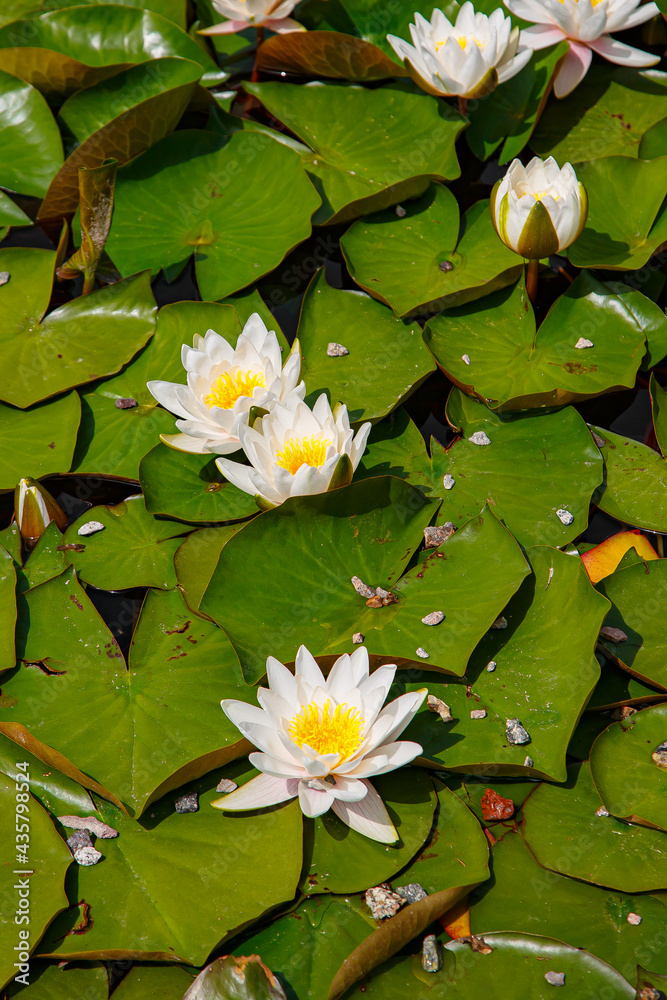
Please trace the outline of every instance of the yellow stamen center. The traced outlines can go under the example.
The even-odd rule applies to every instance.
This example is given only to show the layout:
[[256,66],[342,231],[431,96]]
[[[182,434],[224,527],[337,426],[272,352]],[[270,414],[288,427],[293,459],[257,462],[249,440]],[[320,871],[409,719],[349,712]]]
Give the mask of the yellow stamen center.
[[232,409],[237,400],[242,397],[252,397],[254,388],[266,386],[266,382],[263,374],[249,371],[238,371],[233,375],[226,372],[217,377],[212,383],[210,393],[204,397],[203,402],[210,407],[216,406],[225,409]]
[[536,201],[541,201],[547,196],[551,196],[555,201],[559,200],[559,196],[548,191],[542,191],[540,192],[533,192],[532,195]]
[[349,757],[359,748],[363,741],[364,720],[357,709],[339,704],[332,713],[328,699],[321,709],[316,703],[312,702],[302,708],[300,712],[292,719],[288,729],[288,734],[299,747],[306,744],[319,754],[328,754],[339,753],[343,759]]
[[[469,41],[475,44],[482,52],[486,47],[485,43],[473,36],[469,37],[462,35],[455,39],[463,51],[465,50]],[[447,39],[435,43],[436,52],[439,51],[442,46],[446,44]],[[560,1],[564,3],[564,0]]]
[[299,468],[305,464],[311,467],[319,467],[324,464],[326,457],[327,441],[320,435],[313,435],[309,437],[297,438],[291,438],[286,441],[282,450],[276,453],[276,464],[280,467],[285,469],[292,474],[296,474]]

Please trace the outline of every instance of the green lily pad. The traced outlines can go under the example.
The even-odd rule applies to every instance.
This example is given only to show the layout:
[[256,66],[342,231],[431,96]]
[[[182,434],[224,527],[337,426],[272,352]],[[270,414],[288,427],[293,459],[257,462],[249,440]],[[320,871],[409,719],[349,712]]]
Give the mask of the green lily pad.
[[223,81],[226,76],[197,42],[171,21],[157,13],[127,6],[98,3],[83,8],[57,9],[40,15],[19,20],[0,28],[0,69],[29,82],[51,98],[66,95],[110,77],[132,65],[161,57],[176,56],[199,63],[204,71],[204,81],[210,85]]
[[23,594],[28,590],[60,575],[68,567],[64,552],[59,550],[62,546],[63,538],[62,533],[53,520],[48,525],[35,547],[29,554],[23,566],[17,569],[17,594]]
[[[667,959],[667,945],[660,943],[667,912],[667,897],[647,895],[632,896],[595,886],[541,869],[519,835],[509,832],[493,846],[493,865],[494,883],[480,886],[471,897],[471,925],[474,934],[501,930],[509,926],[524,933],[552,935],[576,948],[582,948],[609,964],[629,981],[633,980],[636,963],[645,955],[646,941],[655,941],[654,964],[664,966]],[[642,926],[632,926],[626,919],[631,911],[642,916]]]
[[[441,521],[450,520],[456,525],[466,521],[486,502],[523,545],[546,543],[559,547],[572,540],[586,529],[591,496],[602,480],[603,468],[598,451],[584,421],[573,407],[545,414],[508,417],[495,414],[486,407],[453,388],[447,403],[447,418],[454,427],[462,432],[462,438],[447,450],[432,441],[432,473],[434,494],[444,498],[439,515]],[[491,443],[485,447],[472,443],[473,434],[484,433]],[[446,474],[454,479],[454,486],[448,490],[442,483]]]
[[443,969],[437,973],[424,973],[421,967],[421,956],[397,958],[375,971],[349,994],[350,1000],[400,1000],[408,995],[413,1000],[423,1000],[434,995],[434,991],[450,994],[460,1000],[477,1000],[481,995],[490,1000],[507,1000],[508,983],[517,996],[529,997],[533,1000],[551,1000],[554,988],[544,978],[547,971],[563,972],[569,997],[573,1000],[588,1000],[592,996],[609,996],[617,1000],[633,1000],[635,991],[625,979],[608,965],[588,953],[548,937],[507,932],[503,933],[484,933],[483,940],[492,950],[490,954],[472,950],[466,940],[448,942],[443,949]]
[[209,523],[244,519],[257,513],[257,505],[253,497],[226,481],[215,464],[215,456],[183,453],[159,443],[141,460],[139,475],[145,497],[146,510],[158,514],[165,514],[191,523],[204,522]]
[[[510,290],[499,291],[477,302],[449,310],[429,321],[424,336],[439,365],[458,386],[500,411],[559,405],[634,386],[636,374],[645,352],[644,319],[652,316],[656,305],[638,292],[624,288],[614,292],[585,271],[555,303],[537,331],[534,315],[527,296],[523,278]],[[593,346],[576,349],[579,339],[589,340]]]
[[433,184],[420,199],[404,206],[405,216],[398,217],[395,209],[387,210],[353,225],[340,241],[350,273],[356,282],[369,293],[390,305],[399,317],[417,311],[428,313],[473,300],[514,282],[523,267],[522,260],[501,242],[494,230],[486,201],[478,201],[460,220],[456,199],[449,189]]
[[[161,15],[172,21],[182,28],[186,28],[185,8],[186,0],[114,0],[115,4],[132,7],[140,7]],[[32,13],[38,11],[51,9],[50,0],[7,0],[0,15],[0,25],[16,20],[27,12]],[[60,0],[59,7],[78,6],[106,3],[106,0]]]
[[437,801],[431,780],[423,770],[412,768],[402,768],[394,772],[371,779],[372,783],[384,801],[400,838],[398,844],[388,847],[351,830],[331,810],[314,820],[312,826],[304,831],[304,864],[300,888],[306,896],[324,892],[339,893],[363,892],[367,888],[392,879],[422,848],[430,832]]
[[0,546],[0,673],[13,667],[15,663],[15,645],[14,638],[16,619],[16,601],[15,597],[16,575],[13,558],[7,550]]
[[174,561],[178,585],[188,606],[193,610],[197,611],[217,563],[223,547],[242,525],[231,525],[222,527],[206,527],[192,532],[181,544],[174,557]]
[[533,135],[531,146],[540,157],[554,156],[559,164],[569,161],[573,163],[614,155],[638,157],[643,134],[664,117],[667,94],[667,74],[654,70],[640,70],[605,65],[593,65],[574,92],[561,100],[549,102]]
[[[570,739],[600,673],[594,655],[599,629],[608,606],[591,586],[579,560],[546,546],[535,546],[527,551],[533,570],[502,613],[508,627],[488,631],[475,651],[461,682],[445,680],[433,674],[409,672],[407,684],[399,674],[400,689],[411,690],[426,686],[431,694],[449,706],[454,722],[444,723],[438,714],[423,706],[406,731],[406,738],[422,744],[424,761],[447,770],[484,775],[539,775],[558,782],[566,779],[565,758]],[[507,720],[518,718],[530,737],[530,743],[511,745],[506,735]],[[561,623],[577,621],[576,634]],[[471,711],[486,711],[484,718],[471,718]],[[441,547],[446,554],[456,535]],[[486,666],[495,663],[491,672]]]
[[605,621],[605,625],[619,629],[627,636],[627,640],[615,642],[603,636],[602,641],[605,648],[622,667],[645,682],[667,690],[667,667],[665,663],[664,596],[667,577],[667,560],[658,560],[646,563],[642,562],[617,571],[600,582],[597,587],[612,603],[612,607]]
[[202,72],[201,64],[180,58],[168,57],[140,64],[78,92],[68,99],[59,111],[59,121],[68,142],[68,158],[51,182],[39,212],[40,219],[56,219],[75,212],[79,203],[79,167],[91,169],[102,165],[107,158],[115,158],[120,166],[152,146],[175,128],[191,98]]
[[[95,813],[95,807],[87,790],[67,776],[47,767],[41,760],[25,748],[21,747],[4,735],[0,734],[0,772],[15,781],[27,780],[32,794],[43,807],[55,816],[74,815],[86,817]],[[28,763],[28,776],[16,767],[17,762]]]
[[9,272],[10,280],[0,287],[0,342],[6,363],[0,376],[0,398],[22,408],[78,385],[117,372],[148,340],[154,331],[156,310],[147,273],[140,274],[73,300],[46,315],[50,300],[56,254],[42,249],[13,248],[0,251],[0,270]]
[[667,523],[664,499],[667,488],[667,462],[657,451],[637,441],[598,427],[591,428],[604,443],[600,448],[605,468],[604,485],[593,500],[601,510],[625,524],[654,531],[663,532]]
[[[346,403],[351,421],[371,420],[377,421],[409,396],[435,369],[434,362],[423,342],[418,324],[409,325],[399,320],[384,306],[357,291],[331,289],[321,268],[310,284],[303,303],[299,324],[298,335],[303,355],[302,377],[306,382],[309,398],[313,400],[324,390],[332,404],[341,401]],[[329,357],[327,347],[330,342],[342,344],[350,353],[341,357]]]
[[[468,523],[449,543],[445,553],[433,553],[401,577],[434,510],[419,491],[391,476],[363,481],[330,494],[293,499],[249,522],[225,545],[200,608],[224,628],[240,656],[246,680],[253,683],[263,677],[265,660],[270,654],[290,663],[303,642],[314,655],[340,654],[350,650],[352,635],[360,631],[370,654],[418,661],[417,649],[425,646],[430,667],[462,675],[472,650],[527,574],[528,567],[513,538],[489,512]],[[379,608],[369,607],[350,582],[355,575],[368,585],[392,590],[399,601]],[[446,619],[433,629],[420,620],[435,610],[445,610]],[[259,586],[248,567],[262,566],[261,602],[256,600]]]
[[662,118],[644,133],[639,148],[638,154],[639,158],[649,160],[667,154],[667,118]]
[[366,82],[396,77],[407,76],[407,72],[375,45],[359,38],[334,31],[310,31],[306,32],[291,32],[272,36],[259,48],[257,59],[258,70],[266,72],[285,72],[312,76]]
[[[312,221],[317,224],[331,224],[346,221],[394,204],[402,198],[422,194],[431,180],[452,180],[461,174],[455,150],[455,142],[464,125],[464,119],[447,105],[406,85],[382,87],[372,90],[361,87],[324,84],[308,87],[276,82],[246,84],[245,89],[258,98],[270,112],[313,150],[302,156],[303,163],[322,198],[322,205]],[[383,137],[378,141],[377,122]]]
[[610,726],[596,740],[591,753],[591,771],[595,785],[608,811],[618,818],[650,824],[667,831],[667,771],[652,759],[652,753],[667,740],[667,705],[654,705]]
[[[140,822],[127,817],[110,804],[99,802],[102,819],[119,832],[117,839],[102,841],[104,858],[97,866],[77,870],[77,883],[72,885],[70,908],[55,921],[40,944],[40,955],[61,959],[122,957],[153,961],[182,961],[202,966],[211,951],[234,932],[294,896],[301,869],[302,814],[296,801],[246,817],[226,816],[211,807],[220,771],[180,789],[178,794],[198,792],[199,812],[182,815],[174,810],[174,793],[154,804],[150,815]],[[84,935],[69,934],[80,920],[78,901],[83,898],[89,904],[92,921]]]
[[[5,775],[0,775],[0,988],[18,975],[16,946],[27,940],[27,950],[32,953],[48,924],[68,904],[63,884],[66,872],[72,860],[68,847],[58,835],[47,812],[23,787]],[[16,914],[27,914],[28,919],[15,918]],[[20,902],[21,896],[27,899],[28,907]],[[19,935],[21,930],[28,931],[27,938]],[[18,762],[24,763],[19,751]],[[26,815],[30,818],[25,822],[22,815]],[[19,847],[28,847],[25,852]]]
[[667,453],[667,393],[659,384],[654,374],[651,374],[650,381],[650,392],[654,430],[658,446],[664,457]]
[[144,1000],[149,996],[158,1000],[183,1000],[184,993],[192,983],[198,969],[190,971],[182,966],[178,965],[142,965],[134,964],[127,976],[126,975],[115,991],[116,1000]]
[[[67,555],[82,580],[102,590],[121,590],[139,586],[149,586],[168,590],[175,586],[176,581],[172,558],[181,541],[176,536],[182,535],[185,529],[181,524],[159,519],[145,510],[143,495],[137,494],[113,507],[93,507],[69,527],[65,535],[65,545],[85,545],[84,551],[68,550]],[[105,528],[82,538],[77,532],[90,521],[99,521]]]
[[[568,254],[571,261],[576,267],[599,267],[615,270],[640,269],[667,238],[667,213],[663,203],[667,194],[667,155],[653,160],[641,160],[627,156],[604,156],[577,168],[577,176],[587,189],[589,200],[589,211],[586,225],[581,235],[569,249]],[[627,197],[629,189],[638,193],[629,204]]]
[[75,996],[85,998],[85,1000],[107,1000],[109,987],[106,969],[101,964],[85,968],[81,967],[63,968],[53,965],[30,962],[29,986],[25,988],[13,982],[10,986],[7,995],[8,1000],[16,998],[23,1000],[39,1000],[47,997],[51,1000],[70,1000]]
[[63,154],[62,141],[54,118],[44,98],[35,88],[12,75],[0,70],[0,175],[3,187],[22,194],[40,197],[44,195],[53,176],[63,164]]
[[13,407],[0,404],[0,490],[13,489],[20,479],[27,476],[37,479],[51,474],[67,472],[71,466],[81,414],[81,405],[77,392],[72,392],[56,401],[35,406],[27,410],[18,410]]
[[433,489],[432,465],[421,433],[409,416],[406,410],[401,407],[393,411],[388,418],[378,423],[371,429],[366,450],[356,472],[357,479],[387,475],[391,475],[403,479],[408,479],[427,493]]
[[523,811],[523,833],[529,849],[543,868],[584,881],[631,893],[667,889],[667,875],[664,864],[665,834],[661,831],[623,822],[609,815],[598,814],[603,804],[593,782],[590,765],[586,762],[571,767],[567,784],[563,786],[541,784],[525,803]]
[[602,672],[601,677],[591,697],[588,707],[591,711],[603,711],[627,705],[633,706],[650,704],[665,699],[665,691],[657,689],[640,680],[610,661],[602,663]]
[[15,202],[12,201],[4,192],[0,191],[0,240],[5,238],[8,232],[10,227],[23,227],[32,225],[32,221]]
[[291,249],[311,234],[311,216],[320,201],[294,150],[257,131],[238,131],[228,141],[206,131],[175,132],[118,171],[114,217],[106,249],[121,272],[126,275],[148,267],[156,274],[163,267],[169,281],[177,277],[193,254],[201,298],[218,300],[255,281],[278,265]]
[[250,698],[233,651],[223,633],[212,624],[192,615],[176,589],[167,594],[151,591],[147,597],[134,634],[129,657],[129,670],[111,636],[71,571],[28,592],[20,605],[19,636],[23,636],[21,656],[30,661],[44,661],[49,673],[34,665],[21,667],[2,687],[12,706],[0,709],[0,727],[12,737],[11,725],[19,722],[28,730],[30,750],[44,760],[45,749],[53,748],[138,814],[158,796],[235,758],[248,747],[218,707],[221,697]]
[[[400,72],[398,58],[386,38],[387,33],[409,37],[409,25],[414,19],[411,6],[400,3],[388,5],[381,0],[342,0],[333,3],[329,0],[325,3],[309,1],[300,7],[298,16],[301,23],[311,31],[320,28],[344,32],[363,39],[377,46],[395,61]],[[420,8],[423,15],[429,19],[435,5],[426,2]]]

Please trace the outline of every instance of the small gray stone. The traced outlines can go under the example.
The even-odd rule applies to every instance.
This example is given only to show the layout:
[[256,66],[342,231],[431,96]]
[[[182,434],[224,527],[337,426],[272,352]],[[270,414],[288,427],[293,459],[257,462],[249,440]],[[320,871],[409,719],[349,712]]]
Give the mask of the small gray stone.
[[354,576],[350,579],[355,590],[360,596],[368,598],[375,596],[375,589],[365,584],[358,576]]
[[410,904],[417,902],[427,897],[428,893],[424,889],[419,883],[412,883],[405,886],[396,888],[395,892]]
[[556,513],[561,522],[566,526],[572,524],[574,520],[574,516],[568,510],[564,509],[558,509]]
[[465,364],[469,366],[471,362],[469,355],[465,354],[462,355],[462,360]]
[[335,342],[330,342],[327,347],[327,355],[330,357],[340,357],[345,356],[349,354],[349,350],[343,345]]
[[667,768],[667,742],[663,742],[652,752],[651,756],[654,763],[661,768]]
[[440,611],[433,611],[421,619],[422,623],[428,626],[435,626],[441,623],[445,618],[444,612]]
[[384,883],[375,887],[369,888],[365,894],[365,902],[371,911],[373,918],[377,921],[388,919],[393,916],[404,906],[406,901],[399,895],[392,891],[388,883]]
[[399,205],[397,205],[395,209],[395,212],[398,218],[403,218],[407,215],[406,210],[403,206]]
[[92,520],[79,527],[77,534],[84,537],[92,535],[100,531],[105,530],[105,526],[101,521]]
[[224,778],[223,777],[216,787],[216,792],[228,794],[236,790],[238,786],[237,783],[230,779]]
[[582,349],[591,348],[594,346],[593,342],[581,336],[576,343],[575,346],[576,349]]
[[425,549],[436,548],[447,540],[455,533],[456,529],[453,522],[447,522],[441,526],[431,526],[424,528]]
[[455,484],[455,478],[450,474],[448,473],[443,476],[443,485],[446,490],[451,490]]
[[194,813],[199,811],[198,793],[193,792],[182,796],[175,800],[175,809],[177,813]]
[[10,273],[6,271],[0,271],[0,286],[6,284],[10,279]]
[[606,444],[606,440],[604,439],[595,432],[591,430],[592,436],[596,445],[600,448],[604,447]]
[[352,644],[360,644],[364,642],[364,634],[358,632],[353,635],[352,640]]
[[444,260],[439,263],[439,269],[446,273],[451,272],[454,268],[453,264],[448,260]]
[[604,807],[606,806],[602,805],[595,811],[595,815],[599,817],[608,817],[610,812]]
[[[118,836],[118,831],[109,826],[94,816],[82,817],[66,815],[57,817],[59,821],[63,826],[79,831],[88,831],[103,839],[111,839]],[[88,840],[90,843],[90,836]]]
[[422,647],[418,647],[416,650],[416,655],[424,659],[429,658],[430,654]]
[[491,625],[491,629],[499,630],[506,629],[508,625],[507,619],[503,616],[499,616]]
[[545,979],[550,985],[557,986],[563,986],[565,983],[565,974],[549,971],[545,975]]
[[487,672],[493,672],[497,669],[497,664],[495,660],[490,660],[486,667]]
[[453,719],[450,708],[445,702],[435,696],[429,694],[427,697],[427,706],[430,711],[438,714],[443,722],[450,723]]
[[532,768],[534,765],[533,759],[529,756],[526,756],[523,763],[523,766]]
[[442,967],[442,950],[439,942],[434,934],[429,934],[424,938],[422,952],[422,967],[425,972],[432,973],[436,973],[440,971]]
[[118,409],[122,410],[134,408],[138,406],[137,400],[132,398],[120,398],[115,401],[115,405]]
[[482,431],[476,431],[467,439],[472,443],[478,446],[487,446],[491,444],[490,438]]
[[482,709],[478,709],[474,710],[471,710],[470,715],[471,720],[480,720],[486,718],[487,714],[486,710]]
[[600,629],[600,638],[606,639],[615,644],[626,642],[628,637],[625,632],[618,628],[606,626]]
[[390,597],[390,592],[378,586],[375,590],[375,595],[383,599]]
[[528,733],[517,718],[506,719],[506,736],[510,745],[521,745],[531,743],[531,738]]
[[67,844],[73,854],[80,849],[93,847],[92,839],[88,830],[84,829],[78,829],[67,838]]
[[73,852],[74,860],[81,866],[87,867],[95,865],[102,859],[103,855],[92,846],[88,847],[82,847]]

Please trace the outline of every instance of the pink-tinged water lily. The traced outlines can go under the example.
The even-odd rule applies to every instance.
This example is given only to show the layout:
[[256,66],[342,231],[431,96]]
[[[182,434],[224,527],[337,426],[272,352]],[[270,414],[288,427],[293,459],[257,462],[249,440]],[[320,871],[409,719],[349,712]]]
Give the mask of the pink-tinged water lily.
[[239,789],[213,802],[214,807],[229,811],[248,811],[270,806],[298,797],[303,813],[316,818],[331,809],[352,829],[381,843],[394,843],[399,838],[381,798],[368,779],[394,770],[410,762],[422,753],[422,746],[408,741],[396,741],[425,700],[427,689],[406,693],[383,707],[397,669],[394,663],[381,666],[370,676],[368,653],[364,647],[338,658],[326,679],[310,652],[302,645],[296,655],[294,676],[277,658],[267,658],[268,689],[258,688],[259,708],[237,700],[224,700],[221,704],[226,715],[261,752],[250,754],[250,761],[261,773]]
[[417,84],[434,96],[456,96],[464,99],[481,97],[493,90],[497,85],[511,78],[525,66],[531,57],[531,49],[520,48],[520,33],[518,28],[512,29],[511,20],[501,9],[496,9],[488,16],[475,10],[471,1],[467,0],[460,9],[454,26],[440,9],[434,10],[430,22],[419,13],[415,13],[415,24],[409,26],[413,45],[393,35],[386,37]]
[[594,51],[613,63],[634,67],[648,67],[659,63],[659,58],[611,38],[609,33],[635,27],[660,13],[655,1],[639,6],[640,0],[503,0],[507,8],[517,16],[534,23],[522,32],[522,43],[536,50],[551,46],[566,39],[569,43],[569,51],[558,71],[554,83],[555,97],[564,97],[575,89],[587,73]]
[[283,368],[280,345],[274,331],[269,331],[260,316],[255,312],[247,321],[235,348],[213,330],[209,330],[204,337],[195,335],[193,348],[183,345],[182,362],[187,374],[187,385],[153,380],[146,386],[160,404],[177,416],[176,426],[181,433],[174,435],[161,435],[162,442],[177,450],[194,453],[230,454],[240,449],[239,430],[248,421],[252,407],[265,409],[294,393],[298,399],[305,395],[305,383],[298,384],[301,366],[300,344],[296,340]]
[[252,427],[247,425],[238,428],[241,445],[250,463],[249,467],[226,459],[218,459],[216,463],[225,477],[238,488],[254,496],[261,507],[277,506],[290,497],[317,494],[349,484],[363,454],[371,427],[370,423],[364,423],[354,436],[345,405],[339,404],[332,410],[325,394],[320,395],[311,411],[298,394],[294,393],[282,402],[274,405],[269,413],[256,421]]
[[493,224],[501,240],[513,251],[530,260],[545,258],[564,250],[578,238],[586,222],[588,207],[587,193],[569,162],[561,169],[553,157],[542,160],[535,156],[525,168],[518,158],[512,162],[504,177],[494,185],[490,204]]
[[21,536],[28,548],[33,548],[51,521],[55,521],[58,526],[63,532],[67,526],[67,517],[63,511],[48,491],[39,483],[29,477],[20,480],[15,490],[15,517]]
[[216,12],[228,20],[198,32],[205,35],[229,34],[242,31],[250,27],[268,29],[278,33],[284,33],[305,30],[303,26],[288,16],[297,5],[298,0],[212,0],[212,4]]

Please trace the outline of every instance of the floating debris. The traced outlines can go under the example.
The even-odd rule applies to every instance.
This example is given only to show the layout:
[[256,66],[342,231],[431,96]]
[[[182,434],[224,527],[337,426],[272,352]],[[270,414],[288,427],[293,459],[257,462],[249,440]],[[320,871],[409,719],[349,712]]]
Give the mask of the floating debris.
[[106,527],[101,521],[92,520],[79,527],[77,534],[84,537],[92,535],[100,531],[105,530]]
[[467,439],[472,443],[478,446],[487,446],[491,444],[491,441],[484,431],[476,431]]
[[215,791],[223,793],[228,794],[232,792],[238,788],[237,783],[230,779],[224,778],[217,785]]
[[137,400],[133,398],[120,398],[115,400],[115,407],[121,410],[124,410],[134,408],[139,405]]
[[112,839],[118,836],[118,831],[104,823],[95,816],[83,817],[67,815],[63,816],[59,816],[58,820],[62,825],[71,829],[93,833],[97,837],[104,839]]
[[484,955],[492,954],[493,950],[491,946],[487,944],[483,937],[478,937],[474,934],[468,937],[459,939],[465,943],[469,943],[472,951]]
[[667,768],[667,741],[659,745],[652,753],[652,759],[657,766],[663,768]]
[[398,603],[398,598],[395,594],[380,587],[377,587],[375,591],[375,595],[380,598],[383,605],[387,605],[391,604]]
[[608,640],[615,644],[621,643],[627,641],[627,635],[622,629],[606,626],[600,629],[600,638]]
[[358,632],[353,635],[352,640],[352,644],[359,644],[363,643],[365,638],[364,634]]
[[463,354],[461,359],[465,364],[469,366],[471,365],[471,361],[469,355],[465,354]]
[[10,272],[6,271],[0,271],[0,286],[5,285],[10,279]]
[[506,719],[506,736],[510,745],[521,745],[531,743],[531,738],[526,730],[520,722],[518,718]]
[[192,792],[176,799],[174,804],[176,812],[181,814],[188,813],[194,813],[199,811],[198,793]]
[[416,655],[424,659],[429,658],[430,654],[422,647],[418,647],[416,650]]
[[606,806],[602,805],[595,811],[595,815],[599,817],[608,817],[610,812],[604,807]]
[[593,342],[581,336],[576,343],[575,346],[576,349],[582,349],[591,348],[594,346]]
[[405,905],[406,900],[392,890],[388,883],[384,883],[375,887],[369,888],[365,894],[365,901],[371,912],[374,919],[379,922],[392,917]]
[[616,708],[611,714],[611,719],[614,721],[622,721],[636,714],[637,709],[631,706],[622,706],[624,707]]
[[435,696],[429,694],[427,698],[427,706],[430,711],[439,715],[443,722],[449,723],[454,720],[449,706],[443,701]]
[[503,797],[490,788],[486,788],[480,802],[483,820],[487,821],[508,819],[513,815],[515,808],[513,800]]
[[591,430],[592,437],[596,445],[600,448],[604,447],[607,443],[605,439],[604,439],[594,431]]
[[432,526],[424,528],[424,534],[425,548],[436,548],[447,540],[455,533],[456,529],[453,522],[447,522],[441,526]]
[[523,765],[523,766],[532,768],[534,765],[533,759],[529,756],[527,755],[524,760]]
[[442,967],[442,949],[435,934],[429,934],[424,938],[422,950],[422,967],[425,972],[432,973],[436,973],[440,971]]
[[565,986],[565,973],[559,973],[551,971],[548,971],[544,977],[549,984],[555,986]]
[[407,213],[405,208],[401,205],[397,205],[395,209],[395,212],[398,218],[403,218],[405,217]]
[[93,845],[90,834],[87,830],[79,829],[67,839],[68,846],[77,864],[86,867],[95,865],[102,859],[102,855]]
[[333,342],[329,342],[327,348],[327,352],[326,352],[329,357],[340,357],[344,356],[349,355],[349,351],[344,345]]
[[471,720],[480,720],[486,718],[487,714],[486,710],[482,709],[478,709],[474,710],[471,710],[470,715]]
[[396,888],[395,892],[404,899],[407,903],[411,904],[419,901],[427,897],[428,893],[424,889],[419,883],[412,883],[405,886]]
[[425,616],[421,619],[422,623],[428,626],[435,626],[441,623],[445,618],[444,612],[440,611],[433,611]]
[[642,918],[638,913],[630,912],[627,917],[627,923],[633,926],[637,926],[642,923]]
[[363,597],[370,598],[375,596],[375,589],[366,584],[357,576],[353,576],[351,579],[352,584],[356,592]]
[[446,490],[451,490],[455,484],[455,478],[450,474],[448,473],[443,476],[443,485]]
[[574,515],[566,509],[558,509],[556,513],[561,522],[566,526],[572,524],[574,520]]
[[497,662],[494,660],[490,660],[492,661],[489,661],[486,667],[487,672],[493,672],[495,671],[497,667]]
[[454,269],[453,265],[449,260],[444,260],[439,263],[439,269],[445,273],[450,272]]
[[490,627],[492,629],[501,630],[507,628],[508,624],[507,619],[501,615],[494,621]]
[[376,609],[382,607],[383,605],[382,599],[379,597],[374,595],[373,597],[369,598],[366,602],[367,607]]

